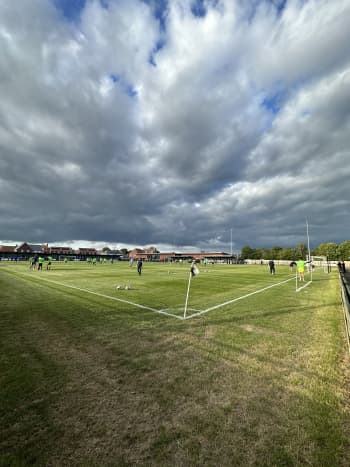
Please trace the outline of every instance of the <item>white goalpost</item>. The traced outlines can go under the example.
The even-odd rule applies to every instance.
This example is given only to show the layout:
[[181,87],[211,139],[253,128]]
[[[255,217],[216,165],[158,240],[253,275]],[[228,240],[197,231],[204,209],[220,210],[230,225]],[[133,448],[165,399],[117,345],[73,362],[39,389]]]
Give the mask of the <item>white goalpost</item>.
[[328,272],[327,269],[328,264],[327,257],[325,256],[311,256],[311,261],[315,266],[322,267],[325,273]]
[[[297,264],[295,280],[296,288],[296,292],[298,292],[306,287],[312,283],[313,279],[313,265],[311,257],[310,247],[309,230],[308,220],[306,218],[306,220],[307,245],[308,253],[306,259],[306,260],[303,265],[303,272],[300,272],[299,269],[301,270],[301,265]],[[310,274],[310,280],[305,283],[301,286],[298,287],[298,282],[305,281],[304,276],[304,269],[306,265],[308,271]]]

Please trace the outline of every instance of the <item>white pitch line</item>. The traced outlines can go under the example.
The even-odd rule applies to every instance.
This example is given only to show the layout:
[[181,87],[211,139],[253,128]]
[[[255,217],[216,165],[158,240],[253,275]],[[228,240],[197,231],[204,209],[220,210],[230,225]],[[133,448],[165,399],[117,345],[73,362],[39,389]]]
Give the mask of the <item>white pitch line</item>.
[[[70,288],[91,294],[105,298],[113,300],[132,305],[136,307],[172,317],[182,320],[185,319],[181,316],[178,316],[174,314],[168,313],[165,311],[156,309],[146,306],[133,302],[127,300],[114,297],[100,293],[91,291],[87,289],[81,288],[74,286],[62,283],[58,281],[51,280],[41,277],[39,280],[45,281],[51,283],[69,288]],[[20,273],[22,274],[29,275],[32,277],[30,273]]]
[[308,281],[306,284],[301,287],[297,288],[296,291],[297,292],[298,292],[306,287],[310,284],[312,283],[312,281]]
[[[166,309],[159,310],[139,304],[127,300],[121,299],[85,289],[70,285],[65,284],[58,281],[51,280],[41,277],[39,280],[45,281],[59,285],[65,287],[74,289],[88,293],[105,298],[113,300],[132,305],[139,308],[144,309],[178,319],[183,320],[191,319],[191,318],[199,316],[208,312],[214,310],[243,299],[280,285],[296,278],[293,277],[286,280],[266,287],[244,295],[220,304],[214,306],[190,315],[185,318],[165,311]],[[296,290],[297,292],[311,283],[311,281],[302,287]],[[29,273],[19,273],[23,275],[28,275],[34,277]]]
[[294,280],[294,276],[284,281],[266,287],[255,291],[236,298],[228,301],[208,308],[204,310],[194,314],[190,315],[184,319],[189,319],[194,317],[199,316],[210,311],[214,310],[232,303],[262,292],[271,288],[278,286],[287,282],[291,280]]

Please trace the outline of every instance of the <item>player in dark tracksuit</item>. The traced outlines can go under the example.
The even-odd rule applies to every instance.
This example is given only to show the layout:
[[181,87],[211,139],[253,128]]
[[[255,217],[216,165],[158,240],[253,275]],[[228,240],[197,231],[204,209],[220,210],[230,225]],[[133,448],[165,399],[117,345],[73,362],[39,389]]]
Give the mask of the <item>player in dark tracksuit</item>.
[[142,272],[142,270],[143,263],[142,259],[139,259],[137,263],[137,271],[140,276]]

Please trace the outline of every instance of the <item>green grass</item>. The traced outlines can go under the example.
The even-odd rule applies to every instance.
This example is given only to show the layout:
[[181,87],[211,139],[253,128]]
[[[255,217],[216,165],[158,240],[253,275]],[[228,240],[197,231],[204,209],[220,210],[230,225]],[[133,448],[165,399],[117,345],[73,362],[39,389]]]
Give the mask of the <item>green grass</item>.
[[[89,265],[81,263],[54,263],[51,271],[29,271],[28,264],[0,264],[0,465],[101,466],[350,466],[349,385],[349,366],[337,274],[315,273],[313,283],[296,294],[293,280],[185,321],[137,307],[133,303],[160,310],[165,309],[179,316],[183,314],[189,271],[189,265],[145,264],[141,277],[126,263]],[[192,280],[189,303],[189,316],[194,310],[205,310],[292,277],[288,268],[278,267],[276,276],[269,276],[266,266],[216,265],[201,268],[201,274]],[[64,286],[62,283],[131,302],[125,303]],[[131,283],[132,290],[115,290],[117,283]]]

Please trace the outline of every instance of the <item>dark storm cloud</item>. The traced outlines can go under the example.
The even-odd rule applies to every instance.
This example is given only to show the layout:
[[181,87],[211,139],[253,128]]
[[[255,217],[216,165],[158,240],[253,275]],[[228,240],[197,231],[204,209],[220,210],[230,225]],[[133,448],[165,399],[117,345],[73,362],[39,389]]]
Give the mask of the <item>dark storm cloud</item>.
[[345,241],[350,228],[349,213],[350,62],[348,57],[350,6],[346,0],[325,1],[251,2],[225,0],[209,2],[200,11],[191,0],[171,0],[163,2],[132,0],[79,2],[79,10],[69,10],[64,1],[39,0],[35,2],[0,2],[0,92],[0,193],[1,239],[56,243],[74,241],[117,243],[133,246],[152,244],[228,250],[231,228],[236,251],[244,244],[261,246],[292,245],[305,240],[305,217],[309,218],[312,242]]

